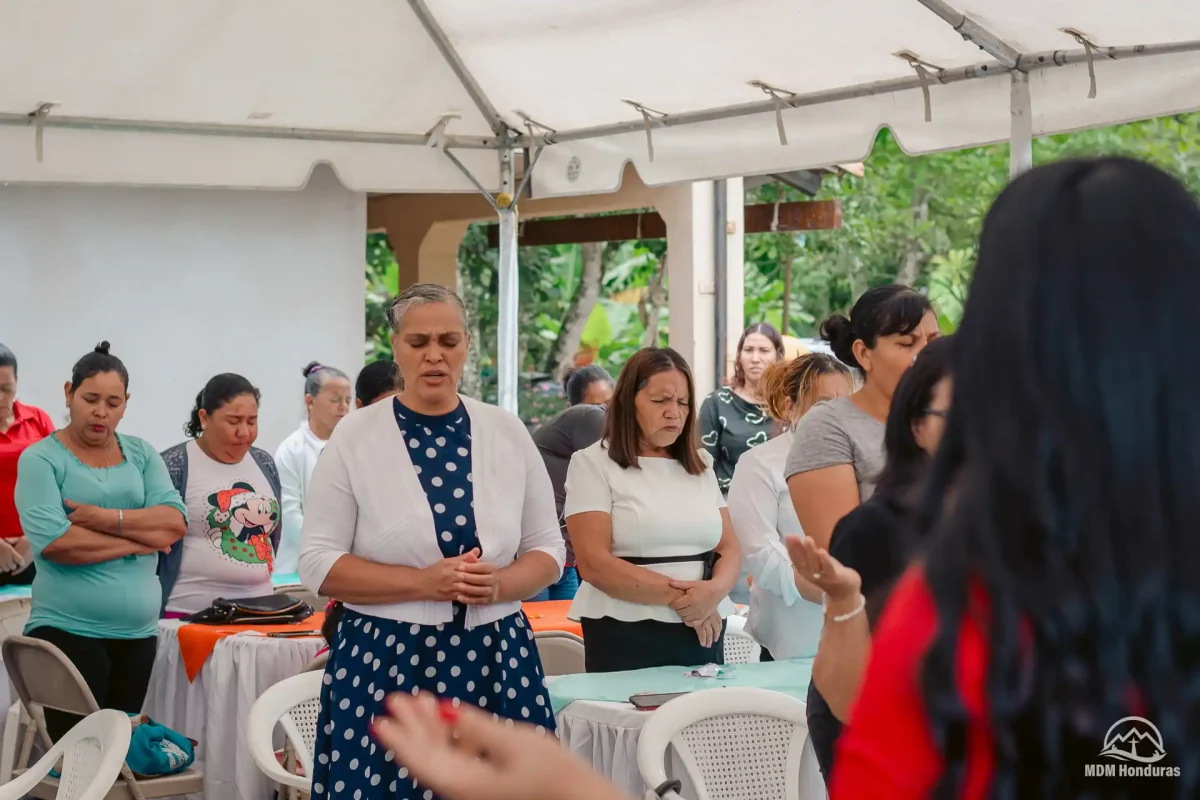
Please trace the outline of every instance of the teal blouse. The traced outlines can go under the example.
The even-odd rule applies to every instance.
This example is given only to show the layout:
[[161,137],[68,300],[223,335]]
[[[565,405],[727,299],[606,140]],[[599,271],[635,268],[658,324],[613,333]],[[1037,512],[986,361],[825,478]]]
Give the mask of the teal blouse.
[[178,509],[186,518],[186,508],[171,481],[163,461],[154,448],[140,438],[116,434],[125,461],[106,469],[84,465],[54,434],[27,448],[19,458],[15,498],[23,529],[33,549],[36,572],[32,590],[32,609],[25,633],[45,625],[90,638],[130,639],[156,636],[161,602],[161,590],[156,573],[158,554],[130,556],[91,565],[63,565],[43,558],[42,551],[71,527],[64,500],[112,509],[142,509],[165,505]]

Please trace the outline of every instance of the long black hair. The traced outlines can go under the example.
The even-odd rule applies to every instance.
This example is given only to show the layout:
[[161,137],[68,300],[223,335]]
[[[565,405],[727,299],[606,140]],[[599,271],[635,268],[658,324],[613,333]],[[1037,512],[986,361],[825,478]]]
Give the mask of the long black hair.
[[834,313],[821,324],[819,332],[820,338],[828,343],[838,359],[849,366],[862,370],[853,352],[853,344],[860,339],[868,349],[873,349],[881,336],[905,335],[917,330],[924,316],[933,309],[928,298],[908,286],[893,284],[870,288],[858,298],[848,315]]
[[[924,572],[942,622],[922,667],[924,704],[945,768],[936,797],[960,797],[965,773],[967,714],[956,686],[960,620],[975,610],[968,592],[986,594],[986,705],[994,743],[993,798],[1195,797],[1200,787],[1200,407],[1200,361],[1182,354],[1200,353],[1200,209],[1179,183],[1151,166],[1123,158],[1056,163],[1016,179],[998,198],[984,225],[976,271],[954,351],[955,396],[946,433],[930,477],[929,512],[937,527]],[[1130,715],[1155,722],[1180,777],[1147,779],[1139,794],[1117,779],[1081,786],[1085,764],[1097,762],[1109,727]]]
[[200,417],[201,409],[209,416],[232,400],[243,395],[252,395],[257,403],[261,398],[260,392],[250,381],[241,375],[230,373],[222,373],[211,378],[197,396],[189,420],[185,425],[185,434],[190,438],[195,439],[200,437],[203,430]]
[[917,441],[914,426],[929,414],[934,389],[939,382],[952,373],[953,336],[935,339],[921,351],[899,381],[893,395],[884,433],[884,447],[886,454],[886,465],[877,482],[875,493],[899,506],[911,509],[931,459]]

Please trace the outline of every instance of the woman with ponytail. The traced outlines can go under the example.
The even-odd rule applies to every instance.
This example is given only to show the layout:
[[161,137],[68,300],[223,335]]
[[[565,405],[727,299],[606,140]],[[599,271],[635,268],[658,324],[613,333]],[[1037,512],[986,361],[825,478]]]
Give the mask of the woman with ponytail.
[[901,577],[874,632],[867,673],[838,748],[831,797],[1085,799],[1200,797],[1200,512],[1196,487],[1200,484],[1200,363],[1184,354],[1200,351],[1200,322],[1193,299],[1200,295],[1200,209],[1182,184],[1151,166],[1122,158],[1055,163],[1023,174],[1001,194],[985,220],[971,289],[954,345],[954,399],[923,503],[930,544],[921,562]]
[[257,438],[260,393],[245,377],[228,373],[214,376],[199,394],[185,430],[189,440],[162,453],[175,488],[183,498],[188,511],[188,533],[160,557],[159,575],[162,585],[164,614],[169,617],[183,617],[208,607],[214,599],[262,596],[272,592],[271,576],[282,529],[280,478],[269,453],[252,446]]

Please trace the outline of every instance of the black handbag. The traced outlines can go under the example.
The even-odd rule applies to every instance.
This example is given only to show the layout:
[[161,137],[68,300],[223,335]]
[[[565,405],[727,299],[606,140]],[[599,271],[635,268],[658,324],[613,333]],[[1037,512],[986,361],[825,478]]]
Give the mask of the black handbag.
[[217,598],[210,607],[187,617],[185,621],[193,623],[222,625],[241,624],[260,624],[265,625],[297,623],[311,616],[315,612],[308,604],[289,594],[275,594],[260,597],[233,599]]

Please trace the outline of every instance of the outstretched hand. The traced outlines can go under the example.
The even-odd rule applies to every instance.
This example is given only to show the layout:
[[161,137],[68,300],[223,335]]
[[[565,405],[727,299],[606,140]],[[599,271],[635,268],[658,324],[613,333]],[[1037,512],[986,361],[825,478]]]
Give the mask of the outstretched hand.
[[842,564],[821,547],[819,547],[811,537],[787,536],[784,541],[797,577],[806,580],[824,592],[831,601],[843,601],[857,596],[861,591],[861,576],[854,570]]

